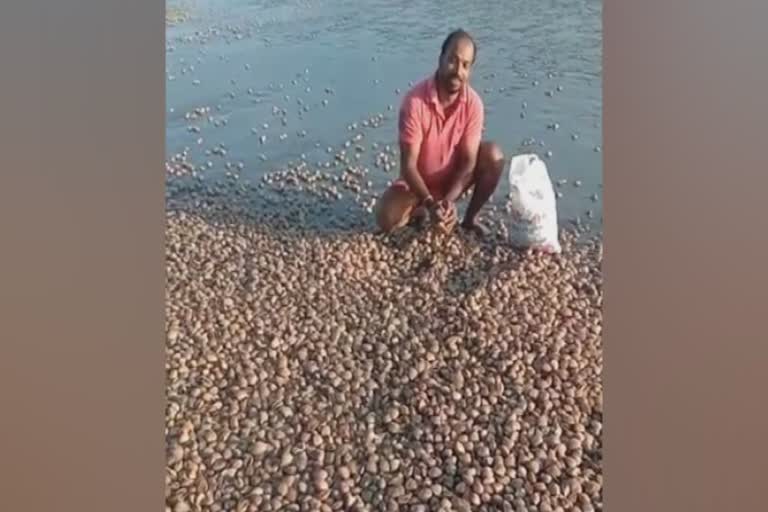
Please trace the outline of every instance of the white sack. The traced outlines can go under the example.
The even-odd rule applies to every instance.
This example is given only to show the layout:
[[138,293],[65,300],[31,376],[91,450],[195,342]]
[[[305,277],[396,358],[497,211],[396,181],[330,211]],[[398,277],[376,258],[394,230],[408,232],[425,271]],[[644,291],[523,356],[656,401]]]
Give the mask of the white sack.
[[508,172],[510,191],[511,218],[508,230],[511,244],[519,248],[532,248],[554,253],[561,253],[557,216],[556,195],[545,164],[536,154],[522,154],[511,158]]

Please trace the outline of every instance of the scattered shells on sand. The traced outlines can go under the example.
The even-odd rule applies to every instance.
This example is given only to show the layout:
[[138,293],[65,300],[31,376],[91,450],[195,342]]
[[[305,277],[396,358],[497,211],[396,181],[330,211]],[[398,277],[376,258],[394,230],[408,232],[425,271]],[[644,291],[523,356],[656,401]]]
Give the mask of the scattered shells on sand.
[[[261,154],[249,149],[247,174],[240,149],[216,144],[207,130],[225,126],[233,108],[198,107],[185,114],[188,147],[165,162],[168,177],[166,239],[166,512],[343,511],[575,511],[602,510],[602,242],[584,239],[591,219],[601,212],[581,209],[573,230],[562,231],[563,254],[548,256],[509,248],[504,202],[482,211],[491,234],[481,238],[457,228],[448,233],[410,227],[385,237],[373,228],[378,197],[399,173],[399,152],[390,135],[377,135],[375,129],[396,123],[398,106],[393,97],[382,99],[382,111],[347,120],[346,138],[326,142],[321,124],[302,131],[302,118],[335,111],[328,103],[334,89],[312,81],[308,69],[298,68],[280,84],[269,85],[272,98],[244,82],[228,97],[249,104],[267,101],[239,129],[252,146],[258,136]],[[560,179],[556,195],[573,194],[581,181]],[[253,34],[231,27],[218,27],[230,40]],[[193,78],[194,66],[184,65],[185,83]],[[552,113],[532,114],[538,127]],[[545,147],[545,142],[527,138],[523,145]],[[531,112],[523,100],[519,118]],[[488,92],[515,90],[495,85]],[[270,124],[284,128],[267,133]]]
[[[184,191],[170,195],[167,218],[166,364],[167,382],[166,435],[168,446],[167,507],[173,510],[476,510],[597,510],[602,508],[601,436],[602,430],[602,306],[601,247],[599,240],[577,242],[576,233],[563,231],[563,254],[555,256],[518,252],[492,237],[478,239],[457,231],[450,236],[410,228],[386,237],[361,227],[373,217],[359,212],[338,218],[338,231],[313,229],[311,221],[326,217],[343,186],[370,190],[364,167],[345,163],[338,172],[318,169],[303,161],[266,175],[263,184],[288,192],[300,186],[317,200],[271,202],[267,193],[234,181],[175,186]],[[393,148],[378,146],[384,156],[393,154]],[[189,165],[182,154],[172,165]]]

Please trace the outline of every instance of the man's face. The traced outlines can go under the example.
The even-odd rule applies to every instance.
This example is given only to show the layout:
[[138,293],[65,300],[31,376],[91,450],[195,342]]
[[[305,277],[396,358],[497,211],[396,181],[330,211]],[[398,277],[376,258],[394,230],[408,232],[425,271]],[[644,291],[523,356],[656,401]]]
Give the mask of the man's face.
[[440,59],[438,72],[438,76],[444,89],[451,93],[458,92],[468,81],[470,76],[474,55],[474,48],[472,42],[465,38],[459,38],[450,45]]

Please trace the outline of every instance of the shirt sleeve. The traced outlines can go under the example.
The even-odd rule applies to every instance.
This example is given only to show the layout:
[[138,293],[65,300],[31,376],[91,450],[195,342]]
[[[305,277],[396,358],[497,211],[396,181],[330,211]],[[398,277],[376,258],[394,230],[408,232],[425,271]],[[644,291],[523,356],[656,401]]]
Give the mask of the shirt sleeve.
[[418,100],[411,96],[407,96],[400,107],[398,128],[399,132],[399,140],[401,144],[412,145],[419,145],[422,141],[423,137],[420,114],[420,106]]
[[472,148],[478,148],[482,139],[484,123],[484,106],[482,101],[478,96],[469,101],[469,108],[467,126],[464,139],[467,147]]

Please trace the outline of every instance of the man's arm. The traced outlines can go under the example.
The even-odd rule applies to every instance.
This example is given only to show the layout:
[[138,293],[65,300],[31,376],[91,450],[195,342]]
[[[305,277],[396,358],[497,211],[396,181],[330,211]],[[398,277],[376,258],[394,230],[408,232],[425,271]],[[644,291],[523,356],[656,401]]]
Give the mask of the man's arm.
[[476,166],[477,158],[479,147],[479,141],[477,144],[470,146],[464,143],[460,149],[457,161],[457,166],[454,180],[450,187],[448,192],[445,197],[445,201],[449,203],[455,203],[459,197],[469,184],[472,179],[473,172]]
[[400,142],[401,164],[401,175],[415,195],[419,198],[419,202],[423,202],[431,198],[431,194],[426,186],[422,177],[418,170],[417,164],[421,145],[411,144]]
[[477,162],[478,153],[482,136],[482,132],[484,121],[484,106],[479,100],[471,106],[467,127],[458,150],[457,166],[454,181],[451,185],[445,199],[447,203],[452,204],[456,201],[471,181]]
[[420,202],[430,202],[431,196],[418,169],[418,162],[423,136],[419,113],[421,106],[414,98],[408,97],[404,101],[399,113],[399,129],[400,163],[401,175]]

